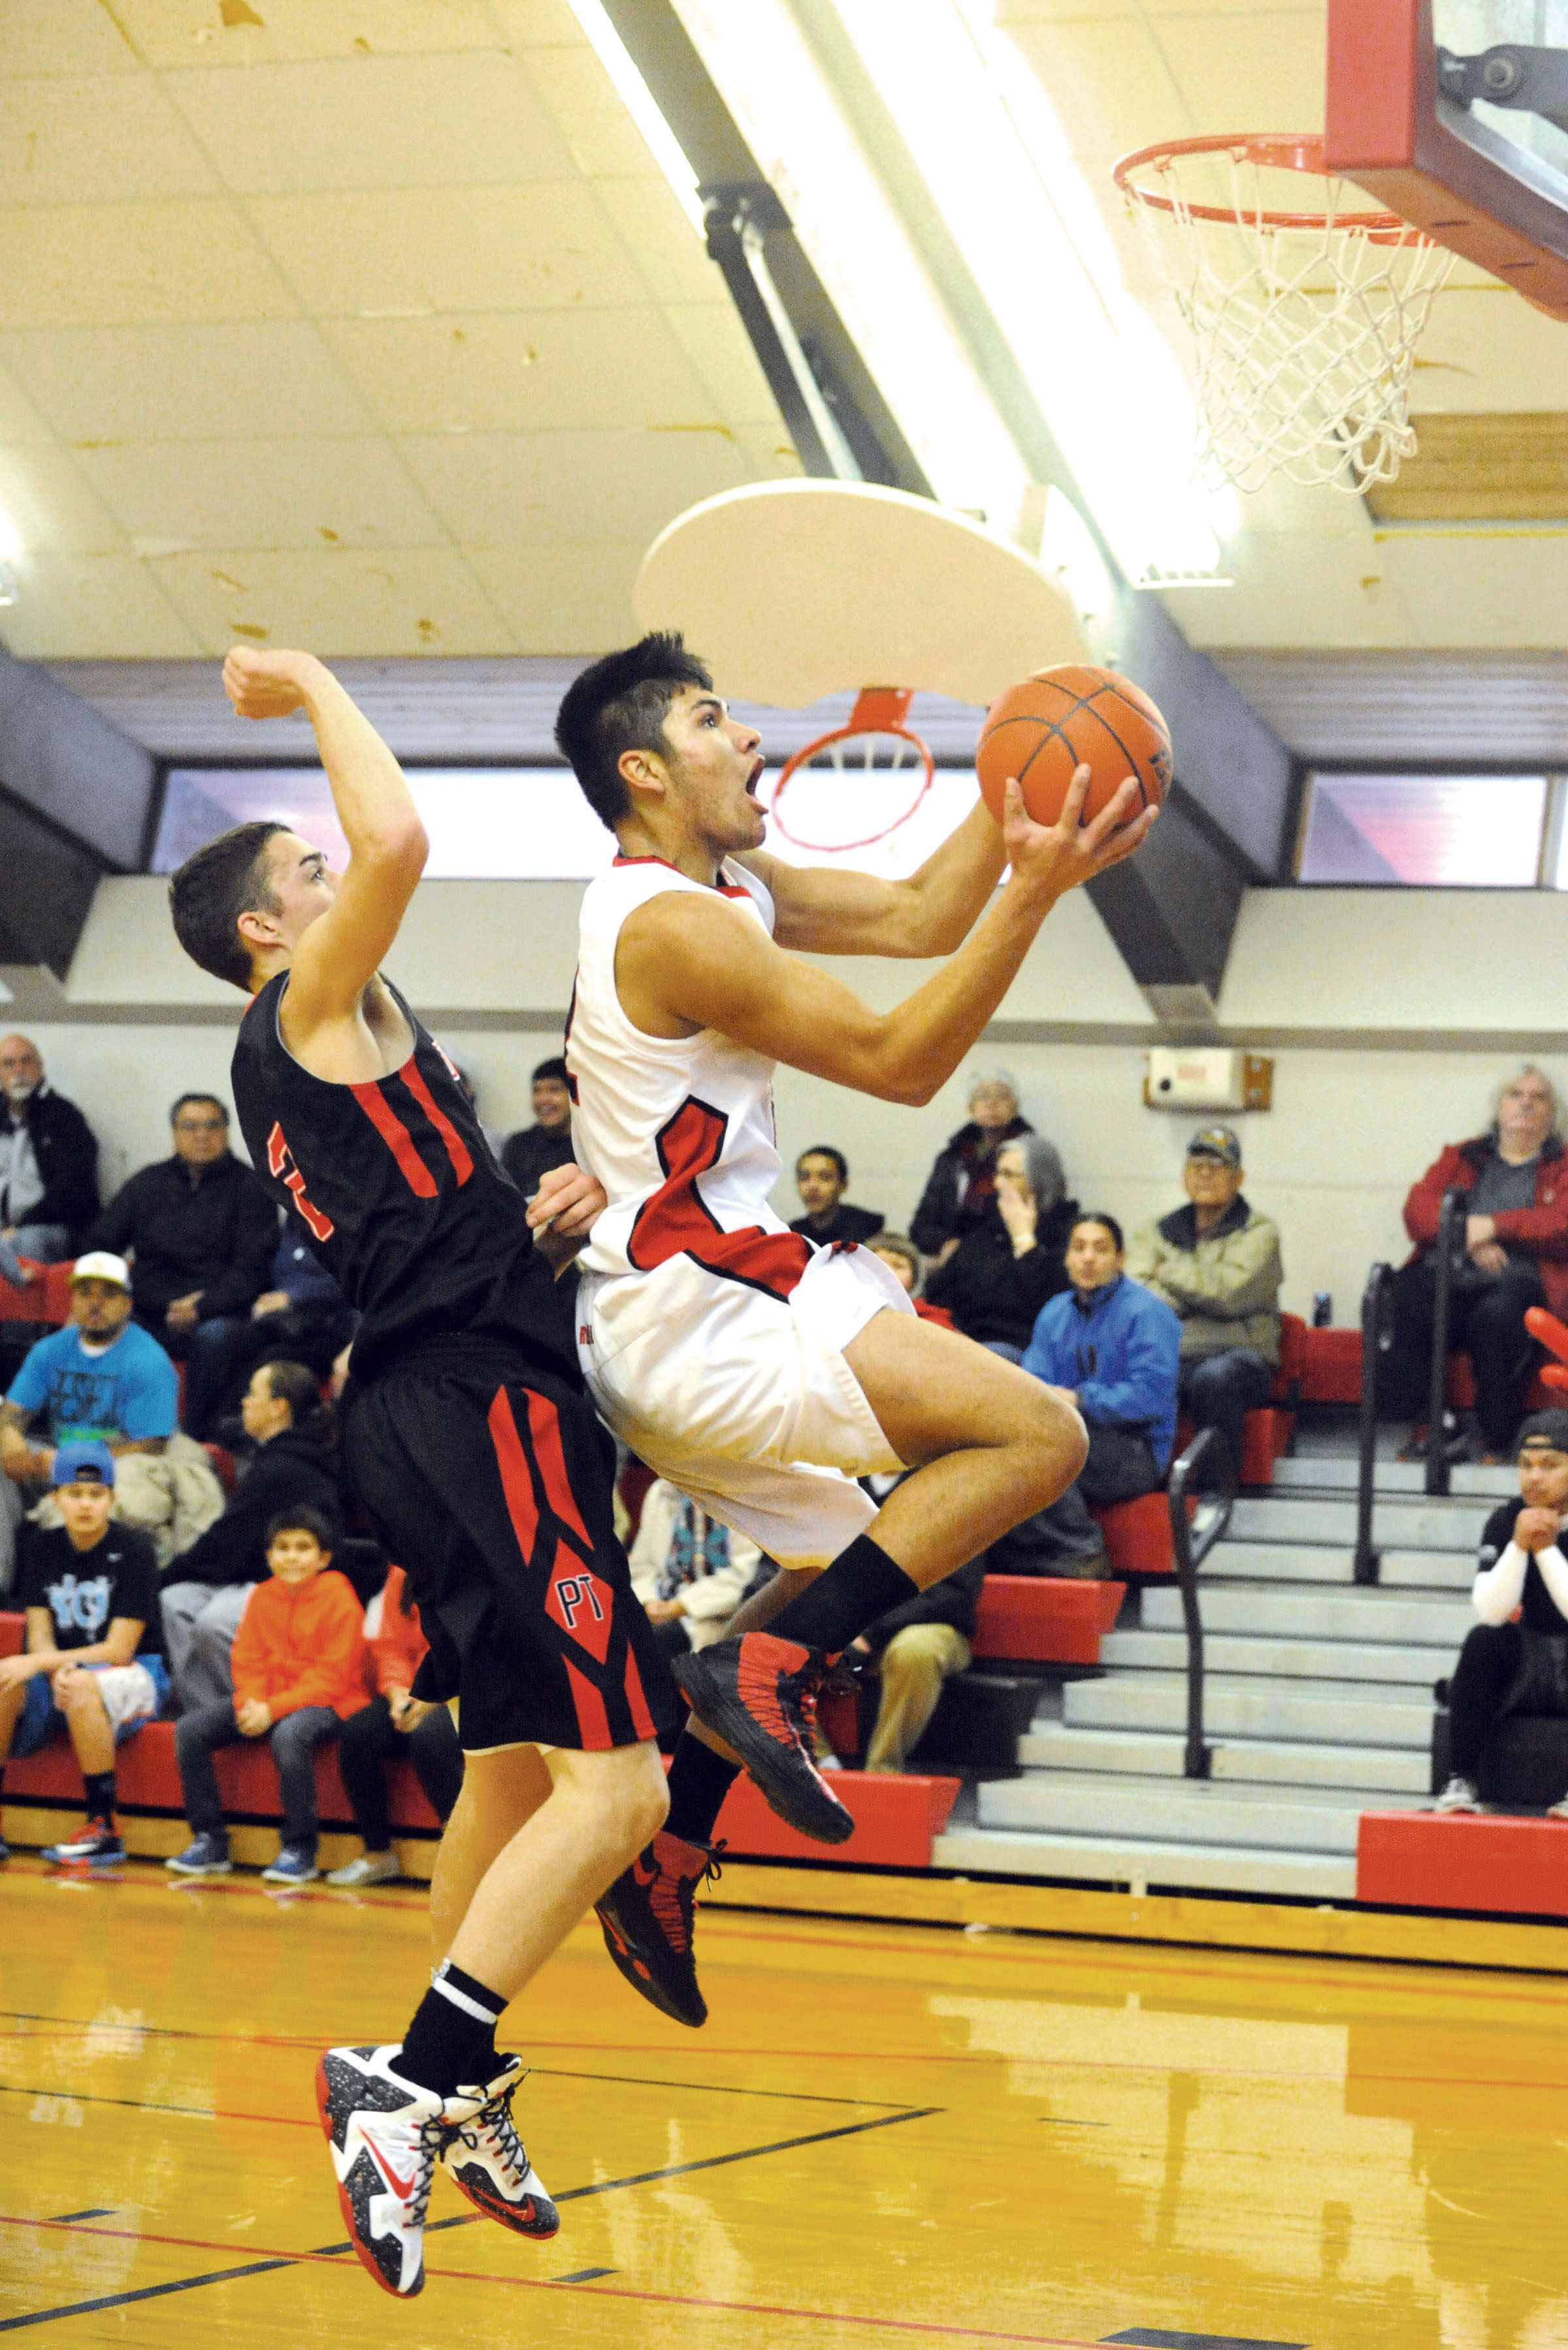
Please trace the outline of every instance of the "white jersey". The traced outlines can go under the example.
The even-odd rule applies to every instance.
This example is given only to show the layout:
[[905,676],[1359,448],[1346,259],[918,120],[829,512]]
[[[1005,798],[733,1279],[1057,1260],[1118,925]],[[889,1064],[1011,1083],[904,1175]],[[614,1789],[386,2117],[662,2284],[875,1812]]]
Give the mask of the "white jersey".
[[[614,973],[622,923],[632,911],[661,893],[710,893],[660,858],[620,858],[587,888],[581,909],[579,962],[565,1049],[573,1097],[573,1139],[576,1162],[597,1179],[609,1200],[578,1263],[590,1282],[649,1272],[680,1253],[715,1274],[788,1296],[814,1252],[772,1209],[767,1199],[782,1170],[774,1130],[772,1060],[710,1029],[688,1038],[655,1038],[634,1027],[620,1003]],[[718,888],[773,934],[774,906],[766,887],[742,867],[725,861]]]

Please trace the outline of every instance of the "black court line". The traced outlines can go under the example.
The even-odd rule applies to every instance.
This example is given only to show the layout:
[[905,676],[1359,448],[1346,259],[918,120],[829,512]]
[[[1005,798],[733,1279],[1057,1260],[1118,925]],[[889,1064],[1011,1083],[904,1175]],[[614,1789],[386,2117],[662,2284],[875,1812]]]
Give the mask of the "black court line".
[[[559,2204],[803,2147],[938,2115],[945,2109],[934,2107],[904,2110],[811,2134],[568,2189],[552,2198]],[[300,2258],[273,2257],[244,2265],[0,2320],[0,2334],[299,2265],[305,2261],[340,2257],[355,2249],[347,2240],[316,2248]],[[472,2212],[436,2223],[425,2230],[427,2235],[476,2223],[483,2215]]]

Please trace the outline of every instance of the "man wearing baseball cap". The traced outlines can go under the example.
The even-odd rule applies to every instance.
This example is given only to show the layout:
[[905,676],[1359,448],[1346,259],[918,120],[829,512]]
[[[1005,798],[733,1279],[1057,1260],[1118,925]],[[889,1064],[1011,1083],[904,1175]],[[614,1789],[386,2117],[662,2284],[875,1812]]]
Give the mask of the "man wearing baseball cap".
[[26,1651],[0,1660],[0,1763],[33,1753],[61,1729],[67,1733],[83,1776],[87,1818],[80,1834],[46,1850],[46,1859],[99,1865],[126,1857],[115,1818],[115,1749],[160,1711],[169,1690],[161,1654],[154,1549],[145,1534],[111,1520],[116,1463],[107,1444],[91,1439],[65,1441],[54,1452],[51,1478],[63,1523],[55,1528],[27,1527],[16,1596],[26,1614]]
[[[1468,1634],[1450,1683],[1450,1775],[1432,1808],[1441,1814],[1481,1811],[1478,1784],[1486,1744],[1505,1714],[1568,1718],[1568,1561],[1562,1544],[1568,1519],[1568,1409],[1553,1409],[1528,1417],[1516,1440],[1520,1496],[1499,1506],[1484,1527],[1471,1597],[1478,1622]],[[1551,1814],[1568,1819],[1567,1787]]]
[[[10,1582],[17,1528],[27,1504],[27,1492],[50,1481],[54,1447],[72,1440],[97,1439],[112,1453],[161,1452],[176,1426],[178,1388],[174,1365],[154,1337],[133,1322],[130,1272],[123,1259],[104,1251],[78,1258],[71,1280],[71,1322],[30,1348],[0,1409],[0,1586]],[[26,1431],[41,1414],[47,1421],[47,1441],[30,1442]]]
[[1135,1234],[1127,1251],[1127,1274],[1172,1306],[1181,1320],[1179,1393],[1197,1429],[1216,1426],[1225,1438],[1238,1476],[1241,1466],[1244,1414],[1268,1404],[1279,1359],[1280,1334],[1279,1295],[1283,1277],[1278,1228],[1242,1197],[1242,1154],[1239,1135],[1227,1125],[1200,1127],[1188,1144],[1183,1177],[1189,1204]]

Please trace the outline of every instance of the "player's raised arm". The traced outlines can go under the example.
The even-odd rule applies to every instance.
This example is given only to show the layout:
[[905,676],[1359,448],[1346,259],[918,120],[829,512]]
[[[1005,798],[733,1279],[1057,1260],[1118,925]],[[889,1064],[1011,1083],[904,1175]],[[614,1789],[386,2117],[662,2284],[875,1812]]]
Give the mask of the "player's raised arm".
[[428,836],[398,762],[339,682],[317,659],[305,652],[234,648],[224,661],[223,685],[238,715],[259,720],[304,710],[310,721],[350,855],[327,910],[302,936],[292,958],[286,1025],[296,1034],[356,1013],[362,993],[394,940],[428,856]]
[[1126,822],[1138,792],[1131,778],[1091,824],[1079,823],[1090,774],[1077,770],[1057,826],[1042,828],[1028,818],[1016,784],[1009,785],[1002,838],[1012,870],[995,904],[948,963],[888,1014],[875,1014],[838,981],[779,949],[756,922],[722,897],[662,894],[631,913],[622,927],[615,962],[618,991],[628,1016],[645,1033],[675,1036],[710,1027],[762,1054],[879,1097],[924,1105],[961,1063],[995,1012],[1050,909],[1065,892],[1137,849],[1154,821],[1154,810]]
[[808,952],[918,958],[954,952],[982,913],[1002,872],[1005,858],[1001,829],[982,804],[976,806],[913,875],[892,881],[846,867],[794,867],[764,851],[747,852],[737,858],[762,879],[774,900],[776,939],[781,946]]

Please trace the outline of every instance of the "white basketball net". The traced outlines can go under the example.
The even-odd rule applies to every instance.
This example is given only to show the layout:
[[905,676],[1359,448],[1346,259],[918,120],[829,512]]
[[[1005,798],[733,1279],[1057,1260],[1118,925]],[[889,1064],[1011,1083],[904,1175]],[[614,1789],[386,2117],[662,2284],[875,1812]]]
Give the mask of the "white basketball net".
[[[1136,184],[1169,201],[1169,211],[1143,201],[1135,203],[1158,265],[1170,284],[1197,345],[1199,469],[1244,491],[1256,490],[1273,473],[1304,484],[1326,484],[1351,493],[1394,478],[1417,444],[1407,407],[1414,350],[1454,256],[1407,224],[1369,232],[1345,216],[1367,213],[1367,198],[1349,182],[1258,165],[1240,149],[1143,166]],[[1311,226],[1269,224],[1267,212],[1306,210],[1315,203],[1324,216]],[[1221,223],[1195,215],[1199,197],[1234,214]],[[1296,182],[1293,197],[1264,196],[1264,170],[1271,184]]]

